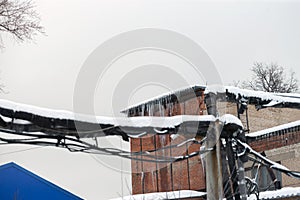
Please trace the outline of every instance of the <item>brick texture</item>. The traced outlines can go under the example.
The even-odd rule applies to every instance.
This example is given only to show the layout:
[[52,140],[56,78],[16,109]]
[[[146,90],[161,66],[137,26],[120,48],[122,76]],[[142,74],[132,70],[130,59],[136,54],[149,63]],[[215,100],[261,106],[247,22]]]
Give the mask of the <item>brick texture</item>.
[[[205,190],[205,175],[200,156],[196,156],[176,163],[163,163],[145,162],[136,160],[132,160],[131,164],[132,172],[132,193],[137,194],[189,189],[194,190]],[[267,108],[257,111],[253,105],[248,105],[248,122],[247,124],[246,112],[240,116],[245,128],[250,130],[250,132],[261,130],[290,122],[295,121],[300,119],[300,110],[284,108]],[[184,102],[180,102],[160,108],[155,108],[150,114],[156,116],[192,115],[200,115],[207,114],[204,102],[204,94],[200,97],[194,98]],[[155,135],[151,134],[141,138],[131,140],[131,152],[145,151],[157,149],[179,143],[187,139],[183,135],[174,140],[168,135]],[[284,133],[265,138],[255,141],[250,144],[256,151],[261,152],[295,144],[300,142],[300,135],[298,130],[290,133]],[[174,156],[185,155],[199,150],[200,145],[193,144],[174,149],[168,148],[151,153],[154,156]],[[223,102],[218,102],[217,106],[220,116],[227,113],[237,116],[237,105],[233,103]],[[135,116],[145,116],[149,115],[149,111],[144,111],[143,113],[139,112],[131,115],[130,117]],[[290,161],[286,160],[281,163],[288,166]],[[137,158],[142,159],[143,157],[137,155]],[[292,182],[285,185],[293,184]],[[283,176],[283,180],[287,180]]]
[[[132,160],[131,164],[132,172],[132,194],[139,194],[153,192],[160,192],[176,190],[184,190],[188,189],[197,190],[205,190],[205,180],[204,173],[199,156],[196,156],[182,161],[170,163],[155,163]],[[151,154],[158,157],[183,156],[199,150],[200,145],[196,144],[188,144],[178,148],[167,148],[173,145],[181,143],[187,139],[182,135],[175,139],[171,139],[170,135],[149,135],[142,138],[135,139],[131,139],[131,151],[134,152],[152,150],[167,147],[166,149],[157,151]],[[205,112],[204,94],[200,97],[194,98],[184,102],[179,102],[175,104],[168,105],[164,108],[155,108],[152,115],[157,116],[170,116],[186,114],[187,115],[201,115]],[[143,113],[135,113],[135,116],[148,116],[149,112],[147,111]]]

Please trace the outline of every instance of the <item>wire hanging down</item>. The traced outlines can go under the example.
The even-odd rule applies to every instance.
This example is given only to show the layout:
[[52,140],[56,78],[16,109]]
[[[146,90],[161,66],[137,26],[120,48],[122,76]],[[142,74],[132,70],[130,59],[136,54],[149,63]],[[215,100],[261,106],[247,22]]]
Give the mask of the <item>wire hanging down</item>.
[[293,171],[280,164],[270,160],[264,156],[254,150],[247,144],[238,140],[237,139],[237,143],[244,148],[244,151],[239,156],[246,153],[252,154],[255,158],[252,158],[253,161],[259,162],[270,168],[277,170],[289,176],[300,179],[300,172],[296,171]]
[[[177,162],[203,154],[211,152],[215,149],[215,145],[210,148],[203,149],[189,153],[184,152],[182,155],[166,156],[158,156],[156,152],[172,149],[180,148],[190,144],[202,144],[206,139],[206,134],[211,130],[211,124],[218,123],[222,126],[221,138],[231,138],[233,142],[241,151],[237,151],[237,157],[241,158],[246,156],[251,160],[262,164],[272,169],[274,169],[293,177],[300,179],[300,172],[293,171],[283,166],[268,159],[252,149],[251,147],[240,138],[243,128],[241,122],[234,117],[227,115],[217,118],[211,115],[201,116],[197,116],[179,115],[171,117],[138,117],[117,119],[113,118],[84,116],[64,111],[58,111],[21,105],[0,100],[0,144],[24,144],[44,146],[53,146],[67,149],[72,152],[80,152],[115,156],[140,161],[159,163]],[[178,144],[170,144],[157,149],[146,151],[131,152],[116,148],[104,148],[84,141],[84,138],[93,138],[114,135],[121,136],[124,141],[129,141],[130,138],[141,138],[149,134],[155,135],[174,134],[186,137],[192,133],[192,139],[187,139]],[[250,179],[250,189],[254,192],[256,186]],[[193,137],[200,136],[204,137],[203,141],[198,141]],[[238,191],[233,191],[233,196]],[[6,133],[9,137],[4,137]],[[231,170],[237,170],[236,167]]]
[[[1,144],[24,144],[44,146],[53,146],[58,147],[65,148],[72,152],[80,152],[97,154],[117,156],[134,160],[144,161],[151,162],[176,162],[196,156],[211,151],[212,149],[208,149],[196,151],[191,153],[187,155],[168,157],[164,156],[156,156],[150,153],[162,151],[172,146],[172,148],[178,148],[190,143],[201,144],[205,141],[205,137],[202,141],[198,141],[194,139],[188,139],[178,144],[171,145],[152,150],[147,151],[131,152],[122,150],[115,148],[104,148],[93,145],[78,138],[73,136],[52,135],[48,135],[41,133],[30,133],[22,132],[22,133],[11,130],[0,129],[0,132],[5,133],[16,135],[17,135],[23,138],[18,138],[0,137]],[[142,156],[142,158],[138,158],[137,156]]]
[[[200,143],[194,139],[190,139],[178,144],[170,144],[162,148],[149,151],[133,152],[129,152],[114,148],[104,148],[93,145],[83,141],[84,138],[90,138],[114,135],[121,136],[124,141],[129,141],[130,138],[137,138],[142,137],[147,134],[154,134],[156,135],[169,134],[183,135],[187,133],[192,133],[194,138],[197,135],[205,136],[210,123],[215,121],[215,117],[210,115],[206,116],[192,116],[156,117],[114,118],[94,116],[79,115],[66,111],[60,111],[41,108],[16,103],[4,100],[0,100],[0,139],[3,144],[25,144],[45,146],[53,146],[67,148],[69,151],[121,156],[125,158],[148,161],[149,162],[174,162],[189,158],[210,151],[210,149],[192,152],[191,154],[188,154],[165,157],[157,156],[153,155],[155,151],[162,151],[168,148],[179,148],[185,144]],[[1,136],[5,133],[10,135],[9,137]],[[137,159],[137,155],[142,156]],[[17,136],[21,137],[15,138]]]

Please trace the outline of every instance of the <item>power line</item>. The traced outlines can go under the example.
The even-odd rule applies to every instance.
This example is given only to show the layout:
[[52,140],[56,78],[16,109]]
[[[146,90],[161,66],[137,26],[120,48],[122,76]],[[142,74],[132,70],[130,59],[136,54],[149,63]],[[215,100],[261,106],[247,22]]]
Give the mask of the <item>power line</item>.
[[37,146],[39,147],[35,147],[19,150],[17,150],[9,152],[1,153],[0,156],[5,155],[16,153],[25,152],[26,151],[33,150],[45,147],[43,146]]

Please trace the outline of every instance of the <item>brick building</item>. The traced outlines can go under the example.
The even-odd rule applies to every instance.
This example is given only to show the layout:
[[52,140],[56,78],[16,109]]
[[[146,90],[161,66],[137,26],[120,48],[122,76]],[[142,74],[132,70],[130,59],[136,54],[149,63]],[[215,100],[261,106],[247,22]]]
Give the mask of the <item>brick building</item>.
[[[154,192],[160,192],[182,190],[192,190],[205,191],[205,175],[201,159],[198,157],[194,157],[175,163],[165,163],[161,164],[138,161],[133,160],[131,163],[132,172],[132,194],[140,194]],[[173,94],[165,95],[161,97],[145,103],[123,111],[127,113],[128,117],[141,116],[164,116],[187,115],[203,115],[206,110],[204,100],[204,87],[196,86],[191,89],[183,90]],[[180,143],[186,140],[188,136],[184,135],[174,138],[170,135],[150,135],[141,138],[131,139],[131,151],[133,152],[154,150]],[[156,156],[171,156],[186,155],[199,150],[200,146],[199,144],[188,144],[180,148],[173,149],[171,148],[156,152]]]
[[[273,160],[296,170],[300,163],[300,155],[297,149],[300,138],[299,133],[299,123],[295,123],[291,126],[278,127],[274,129],[267,129],[279,125],[289,123],[300,119],[300,112],[296,105],[292,103],[287,103],[281,108],[275,108],[278,106],[271,106],[257,111],[258,101],[250,98],[245,112],[238,112],[244,104],[235,101],[236,97],[229,99],[227,97],[233,94],[228,94],[225,99],[217,102],[218,111],[220,116],[227,113],[235,115],[239,117],[250,134],[259,131],[263,132],[257,137],[248,137],[250,145],[256,150],[260,152],[265,151],[266,155]],[[156,163],[137,161],[132,161],[132,194],[139,194],[157,192],[184,190],[190,190],[205,191],[205,173],[203,167],[203,160],[199,157],[193,157],[182,161],[174,163]],[[177,91],[155,98],[143,103],[129,108],[123,111],[128,117],[141,116],[163,116],[186,115],[207,115],[207,110],[205,104],[205,87],[201,86],[194,86],[194,87]],[[155,156],[164,156],[187,155],[192,152],[199,150],[200,144],[189,144],[179,148],[173,149],[169,146],[185,141],[189,137],[195,137],[191,134],[181,135],[175,138],[171,135],[149,135],[142,138],[131,139],[131,152],[146,151],[157,149]],[[279,177],[282,186],[300,186],[299,180],[283,175]],[[260,99],[262,107],[271,102],[264,99]],[[250,164],[245,163],[246,169],[250,169]],[[260,173],[260,177],[265,177],[267,173]],[[248,172],[247,175],[251,176],[254,172]],[[290,162],[292,158],[295,162]],[[289,104],[288,108],[284,107]],[[164,148],[162,151],[158,149]],[[203,138],[196,138],[200,140]]]

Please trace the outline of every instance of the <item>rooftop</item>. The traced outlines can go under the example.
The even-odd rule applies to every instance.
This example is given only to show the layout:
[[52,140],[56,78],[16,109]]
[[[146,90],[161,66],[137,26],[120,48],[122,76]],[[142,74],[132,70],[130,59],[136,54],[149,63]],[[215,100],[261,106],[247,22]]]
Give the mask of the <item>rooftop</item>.
[[258,105],[258,108],[271,107],[287,107],[300,109],[300,94],[296,93],[272,93],[260,91],[256,91],[230,86],[212,86],[194,85],[189,87],[180,89],[163,94],[152,98],[134,105],[131,105],[125,109],[121,110],[121,113],[126,113],[145,108],[149,105],[156,105],[158,104],[165,105],[168,103],[183,102],[195,97],[201,96],[201,92],[205,90],[205,93],[226,94],[226,101],[236,101],[243,98],[245,100],[250,104]]

